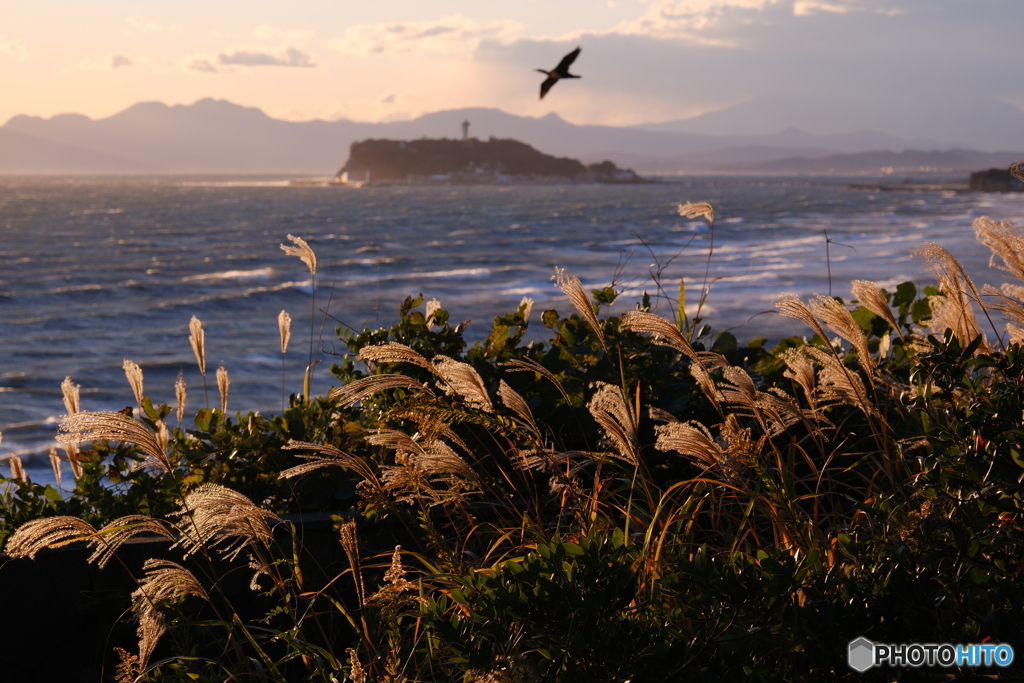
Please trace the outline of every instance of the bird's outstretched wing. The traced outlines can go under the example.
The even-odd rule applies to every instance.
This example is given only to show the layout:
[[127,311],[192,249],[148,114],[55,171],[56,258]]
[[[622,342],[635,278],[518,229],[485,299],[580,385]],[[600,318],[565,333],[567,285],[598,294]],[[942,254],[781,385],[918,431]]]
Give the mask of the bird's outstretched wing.
[[540,99],[543,99],[546,94],[557,81],[559,79],[549,77],[541,84],[540,95]]
[[580,53],[581,49],[582,48],[578,47],[576,49],[565,56],[555,69],[556,72],[567,73],[568,69]]

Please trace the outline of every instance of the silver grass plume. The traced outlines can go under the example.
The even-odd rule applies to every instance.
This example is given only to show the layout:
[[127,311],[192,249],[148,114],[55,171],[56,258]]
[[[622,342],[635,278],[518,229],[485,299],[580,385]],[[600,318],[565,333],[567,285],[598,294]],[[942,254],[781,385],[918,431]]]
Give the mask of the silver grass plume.
[[284,309],[279,313],[278,320],[281,353],[285,355],[290,338],[291,317]]
[[62,446],[65,451],[75,479],[82,477],[84,473],[84,470],[80,461],[80,455],[78,447],[76,443],[71,442],[67,443],[62,443]]
[[833,298],[819,295],[815,295],[809,306],[813,313],[827,325],[832,330],[854,347],[860,363],[866,372],[869,380],[873,385],[873,376],[875,369],[874,360],[869,351],[866,338],[863,331],[846,308]]
[[284,446],[284,450],[303,450],[320,452],[328,457],[301,455],[297,456],[311,461],[281,472],[279,476],[286,479],[295,477],[325,466],[342,466],[354,471],[366,482],[380,491],[381,487],[376,475],[370,466],[357,456],[345,452],[330,444],[318,444],[291,440]]
[[732,453],[718,443],[704,425],[695,421],[686,421],[655,426],[656,439],[655,447],[662,452],[676,452],[695,461],[706,468],[719,470],[727,480],[734,481],[738,479],[744,468],[742,462]]
[[489,413],[493,413],[493,405],[482,379],[472,366],[443,355],[436,355],[432,361],[437,375],[444,381],[446,393],[456,394],[462,398],[471,406]]
[[655,344],[671,347],[694,361],[698,361],[698,355],[687,340],[671,322],[661,316],[645,311],[629,311],[622,315],[620,322],[620,328],[640,333],[650,333]]
[[281,243],[280,248],[288,255],[297,257],[305,263],[309,269],[311,275],[315,275],[316,269],[316,255],[306,242],[301,238],[288,234],[287,239],[297,246],[289,246]]
[[520,419],[520,424],[525,427],[538,442],[543,440],[541,434],[531,410],[523,397],[513,389],[502,379],[499,384],[499,388],[498,393],[504,405],[515,413]]
[[688,201],[684,204],[678,206],[678,214],[687,218],[693,218],[704,217],[710,222],[714,222],[714,211],[712,206],[708,203],[692,203]]
[[525,358],[521,359],[511,359],[506,362],[500,363],[500,365],[507,367],[512,371],[528,371],[540,374],[553,384],[563,397],[567,405],[571,405],[571,399],[561,383],[553,373],[542,365],[531,359]]
[[382,391],[393,389],[405,389],[417,392],[425,391],[426,387],[419,382],[405,375],[397,374],[381,374],[377,375],[371,375],[350,382],[341,387],[331,389],[327,397],[332,400],[339,400],[342,406],[351,406],[366,398]]
[[230,384],[227,369],[222,365],[217,368],[216,375],[217,383],[221,401],[221,409],[223,413],[227,414],[227,407],[229,387]]
[[365,590],[361,568],[361,561],[359,551],[356,524],[353,520],[340,525],[340,542],[347,556],[352,573],[359,606],[363,608],[365,601]]
[[68,414],[74,414],[80,411],[80,385],[75,385],[68,375],[62,382],[61,387],[64,404]]
[[809,326],[823,340],[827,340],[828,336],[824,329],[812,312],[799,298],[794,295],[786,295],[774,303],[776,307],[782,315],[799,320]]
[[438,299],[434,298],[426,303],[425,308],[425,324],[428,329],[432,329],[435,325],[435,315],[438,310],[441,310],[442,306],[441,302]]
[[653,406],[649,406],[649,418],[653,421],[668,423],[680,423],[681,421],[676,417],[667,411],[663,409]]
[[592,328],[597,336],[603,347],[608,350],[601,325],[596,315],[590,298],[577,277],[568,275],[564,269],[556,267],[556,274],[552,278],[560,290],[567,295],[571,303]]
[[176,406],[176,414],[179,425],[182,423],[185,413],[187,396],[186,383],[182,372],[180,370],[175,384]]
[[434,372],[435,368],[426,358],[408,346],[395,342],[384,342],[379,344],[362,348],[357,355],[358,360],[377,364],[403,362],[414,364]]
[[192,316],[189,326],[190,332],[189,340],[197,361],[201,374],[205,377],[206,372],[205,351],[205,334],[200,320],[196,316]]
[[700,361],[690,363],[688,370],[695,381],[720,415],[724,415],[721,404],[723,399],[722,394],[704,363]]
[[58,488],[61,486],[62,478],[62,474],[60,460],[56,447],[51,445],[48,452],[50,462]]
[[160,521],[144,515],[128,515],[111,521],[98,531],[89,540],[89,545],[94,547],[93,554],[86,560],[90,563],[96,562],[100,569],[104,568],[123,544],[134,537],[144,534],[160,536],[170,540],[175,540],[173,536]]
[[851,284],[851,293],[857,300],[869,310],[884,319],[894,331],[902,337],[902,332],[894,315],[880,288],[873,282],[862,280],[854,280]]
[[173,602],[190,595],[209,601],[209,596],[194,575],[182,566],[167,560],[150,558],[145,561],[143,568],[146,574],[139,584],[139,588],[132,593],[133,606],[139,615],[138,635],[139,639],[139,669],[143,671],[159,639],[167,631],[163,615],[156,607],[157,602]]
[[820,404],[844,404],[859,408],[870,416],[879,416],[877,410],[868,399],[865,387],[856,373],[850,372],[835,355],[817,347],[807,346],[802,350],[822,366],[818,373],[817,396]]
[[216,484],[203,484],[188,492],[184,497],[181,509],[173,514],[184,519],[179,528],[183,536],[171,547],[180,546],[185,548],[185,557],[192,555],[205,546],[217,550],[229,560],[233,560],[246,547],[258,544],[269,545],[272,539],[272,533],[266,519],[281,521],[277,515],[256,506],[243,494]]
[[613,443],[619,457],[635,466],[639,465],[637,426],[633,415],[620,389],[610,384],[598,382],[596,391],[587,406],[590,413],[602,428],[609,439]]
[[[938,279],[940,288],[945,297],[932,297],[932,317],[930,328],[940,333],[950,328],[961,340],[969,341],[982,334],[971,304],[972,298],[984,311],[985,307],[980,293],[957,259],[948,250],[934,243],[926,242],[911,254],[925,261]],[[984,338],[978,352],[988,351],[988,346]]]
[[18,455],[12,452],[9,458],[9,464],[11,472],[11,478],[20,481],[25,481],[26,479],[22,461]]
[[131,360],[125,359],[123,362],[123,368],[127,379],[133,391],[137,405],[141,406],[144,394],[143,391],[143,374],[140,367]]
[[77,443],[102,439],[108,439],[138,445],[147,457],[146,464],[154,464],[168,472],[173,469],[165,451],[167,441],[152,433],[141,423],[118,412],[100,411],[98,412],[82,412],[65,417],[61,423],[56,438],[61,443]]
[[528,323],[532,310],[532,308],[535,302],[532,298],[525,296],[520,301],[518,309],[523,310],[522,314],[524,323]]
[[997,222],[985,215],[976,219],[973,223],[978,241],[987,246],[992,252],[989,263],[990,267],[995,267],[1009,273],[1019,280],[1024,280],[1024,238],[1009,221],[1004,220]]
[[66,516],[57,516],[32,520],[21,525],[8,540],[4,550],[7,555],[14,558],[26,558],[33,559],[42,549],[59,547],[82,540],[86,540],[94,536],[96,529],[88,523],[76,517]]

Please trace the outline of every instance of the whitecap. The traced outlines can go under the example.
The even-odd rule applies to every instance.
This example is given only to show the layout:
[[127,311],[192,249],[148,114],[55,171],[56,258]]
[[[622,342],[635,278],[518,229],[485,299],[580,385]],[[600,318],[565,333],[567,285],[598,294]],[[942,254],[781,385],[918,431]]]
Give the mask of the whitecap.
[[274,272],[271,267],[266,267],[262,268],[249,270],[232,270],[213,273],[188,276],[182,278],[182,282],[207,282],[221,280],[238,280],[261,279],[270,277]]

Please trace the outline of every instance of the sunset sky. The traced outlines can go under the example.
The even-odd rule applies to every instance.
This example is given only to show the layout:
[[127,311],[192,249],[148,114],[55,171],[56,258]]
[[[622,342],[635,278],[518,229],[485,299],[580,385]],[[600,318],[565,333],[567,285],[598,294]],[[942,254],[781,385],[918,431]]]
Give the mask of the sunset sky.
[[[272,116],[292,120],[349,118],[364,121],[396,120],[442,109],[472,106],[497,107],[516,114],[538,116],[554,111],[571,122],[624,125],[685,118],[764,95],[828,98],[895,108],[908,101],[940,104],[950,98],[990,98],[1024,107],[1024,57],[1020,49],[1024,0],[521,0],[515,2],[484,0],[409,0],[270,2],[263,0],[180,0],[170,3],[128,1],[0,0],[0,123],[19,113],[46,116],[73,111],[99,119],[143,100],[183,105],[208,96],[260,108]],[[539,67],[552,68],[576,44],[584,48],[573,69],[584,78],[557,86],[543,102],[538,101]]]

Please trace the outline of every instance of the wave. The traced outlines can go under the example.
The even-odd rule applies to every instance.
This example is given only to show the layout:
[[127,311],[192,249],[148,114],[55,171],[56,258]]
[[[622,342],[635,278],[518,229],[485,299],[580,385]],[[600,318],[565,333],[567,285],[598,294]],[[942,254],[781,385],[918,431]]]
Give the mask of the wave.
[[181,278],[181,282],[209,282],[223,280],[237,280],[260,279],[268,278],[273,275],[274,271],[272,267],[265,267],[263,268],[248,270],[232,270],[206,274],[188,276]]

